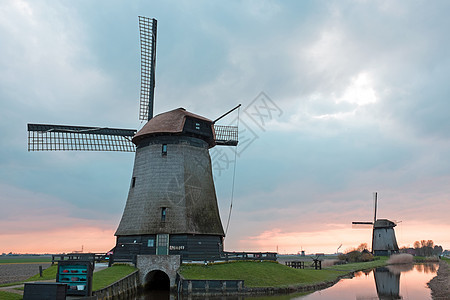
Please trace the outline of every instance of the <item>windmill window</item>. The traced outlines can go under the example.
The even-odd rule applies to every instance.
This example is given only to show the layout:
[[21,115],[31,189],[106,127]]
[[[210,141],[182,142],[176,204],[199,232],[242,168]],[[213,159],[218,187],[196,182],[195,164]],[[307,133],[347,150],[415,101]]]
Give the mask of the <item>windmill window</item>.
[[162,156],[166,156],[167,154],[167,144],[163,144],[162,147]]
[[162,209],[161,207],[161,221],[164,222],[166,220],[167,208],[163,207]]
[[136,181],[136,177],[132,177],[132,182],[131,187],[134,188],[135,186]]

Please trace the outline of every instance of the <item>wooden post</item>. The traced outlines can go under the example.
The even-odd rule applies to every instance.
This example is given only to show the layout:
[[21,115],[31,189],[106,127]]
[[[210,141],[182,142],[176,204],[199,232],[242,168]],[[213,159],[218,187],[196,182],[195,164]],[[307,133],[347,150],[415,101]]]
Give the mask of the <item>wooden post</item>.
[[39,266],[39,273],[40,277],[43,277],[43,270],[42,266]]

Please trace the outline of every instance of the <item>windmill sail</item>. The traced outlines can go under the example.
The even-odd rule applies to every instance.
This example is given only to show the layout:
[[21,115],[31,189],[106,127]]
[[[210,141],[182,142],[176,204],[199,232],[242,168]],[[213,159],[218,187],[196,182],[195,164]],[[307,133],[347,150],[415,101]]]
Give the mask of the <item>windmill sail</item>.
[[237,146],[238,142],[238,128],[239,127],[235,126],[214,125],[215,137],[215,141],[216,145],[227,146]]
[[141,47],[141,80],[140,103],[140,120],[149,121],[153,116],[153,107],[154,97],[155,79],[156,49],[157,19],[139,16],[140,39]]
[[136,147],[131,141],[131,137],[135,136],[136,130],[99,127],[73,126],[61,125],[39,124],[28,124],[28,151],[67,151],[71,150],[78,151],[111,151],[134,152]]

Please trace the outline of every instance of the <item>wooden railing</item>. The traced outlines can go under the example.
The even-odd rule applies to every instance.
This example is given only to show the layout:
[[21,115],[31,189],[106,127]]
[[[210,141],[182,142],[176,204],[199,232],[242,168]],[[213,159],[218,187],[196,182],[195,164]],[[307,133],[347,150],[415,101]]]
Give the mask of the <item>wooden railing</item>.
[[222,261],[226,261],[249,260],[265,260],[276,261],[277,257],[277,253],[273,252],[223,252],[217,255],[207,255],[203,253],[196,253],[182,254],[181,257],[182,262],[191,261],[203,261],[207,262]]
[[56,254],[52,255],[52,264],[59,261],[70,260],[86,260],[95,262],[99,262],[106,259],[106,254],[104,253],[71,253],[67,254]]

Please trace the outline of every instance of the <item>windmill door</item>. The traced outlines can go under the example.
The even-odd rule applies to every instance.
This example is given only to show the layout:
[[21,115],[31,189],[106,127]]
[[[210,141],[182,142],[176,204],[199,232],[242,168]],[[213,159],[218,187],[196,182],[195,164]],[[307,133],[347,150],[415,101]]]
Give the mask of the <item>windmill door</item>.
[[156,255],[168,255],[169,245],[169,234],[158,234],[157,237],[157,242]]

